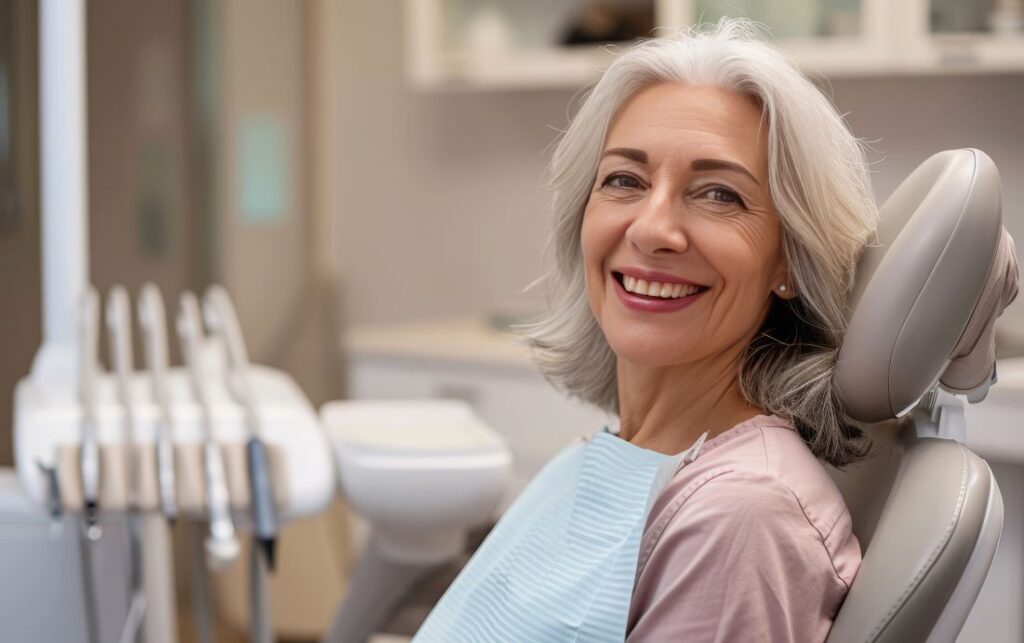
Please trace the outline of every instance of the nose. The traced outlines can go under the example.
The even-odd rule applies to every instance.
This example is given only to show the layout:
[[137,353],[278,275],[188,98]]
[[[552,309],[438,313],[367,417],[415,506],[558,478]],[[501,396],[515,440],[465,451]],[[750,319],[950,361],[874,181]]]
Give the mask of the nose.
[[688,247],[688,238],[682,210],[683,204],[671,194],[667,193],[652,192],[649,198],[638,204],[635,217],[626,230],[625,238],[636,250],[644,254],[652,255],[684,252]]

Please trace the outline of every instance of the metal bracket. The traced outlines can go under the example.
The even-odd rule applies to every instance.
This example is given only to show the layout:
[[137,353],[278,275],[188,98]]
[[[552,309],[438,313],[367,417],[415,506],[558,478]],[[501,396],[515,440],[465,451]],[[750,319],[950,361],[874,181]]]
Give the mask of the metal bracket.
[[934,438],[949,439],[964,443],[966,439],[966,422],[964,410],[965,404],[963,399],[940,388],[935,387],[924,396],[913,412],[913,420],[915,433],[918,438]]

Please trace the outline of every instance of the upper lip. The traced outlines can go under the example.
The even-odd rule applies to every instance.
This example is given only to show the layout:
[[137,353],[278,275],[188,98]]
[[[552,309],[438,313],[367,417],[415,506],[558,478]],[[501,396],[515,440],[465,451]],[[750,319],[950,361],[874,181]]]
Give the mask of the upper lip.
[[658,282],[664,284],[674,284],[693,285],[705,287],[705,285],[689,280],[685,278],[661,272],[629,267],[622,267],[618,268],[613,268],[610,272],[618,273],[638,279],[641,279],[649,283],[654,282]]

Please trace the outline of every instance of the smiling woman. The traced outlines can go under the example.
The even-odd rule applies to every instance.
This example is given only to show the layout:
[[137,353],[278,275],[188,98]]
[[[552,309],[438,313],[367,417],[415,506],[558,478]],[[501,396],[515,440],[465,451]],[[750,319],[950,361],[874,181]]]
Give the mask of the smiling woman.
[[[620,405],[633,395],[620,381],[636,362],[629,350],[645,346],[666,361],[685,354],[691,374],[664,384],[692,427],[658,431],[683,445],[691,442],[723,405],[744,416],[743,402],[791,421],[817,458],[839,467],[866,453],[860,430],[845,419],[831,379],[846,322],[845,302],[857,257],[875,229],[877,213],[863,150],[828,99],[778,52],[761,41],[754,27],[742,20],[725,20],[681,37],[650,40],[620,56],[594,88],[557,146],[551,165],[554,211],[550,314],[526,331],[539,367],[555,385],[573,395],[622,416],[624,437],[632,438],[638,425]],[[690,307],[651,306],[650,281],[665,284],[694,283],[707,288]],[[637,279],[630,297],[619,297],[620,307],[603,306],[627,275]],[[733,385],[716,392],[684,385],[698,371],[697,382],[727,381]],[[671,317],[628,314],[639,306],[676,313]],[[649,392],[653,382],[641,378],[638,389]],[[654,447],[643,434],[634,442]],[[594,252],[610,254],[593,263]],[[731,415],[718,430],[730,428]]]
[[[761,110],[751,98],[721,87],[660,83],[641,90],[626,102],[611,124],[591,195],[586,206],[580,235],[589,308],[616,358],[623,437],[638,445],[670,453],[681,451],[706,429],[716,434],[761,411],[743,398],[737,375],[741,358],[766,317],[774,288],[784,288],[777,297],[793,300],[781,239],[781,224],[768,190],[767,136],[760,128]],[[630,402],[652,392],[654,386],[672,397],[672,412],[651,423],[638,416]],[[678,286],[680,296],[685,285],[688,295],[672,300]]]
[[746,22],[726,20],[679,36],[641,43],[615,61],[590,94],[557,147],[551,165],[554,206],[552,302],[548,317],[526,330],[540,369],[558,388],[620,416],[618,435],[606,430],[562,452],[523,490],[417,634],[418,641],[738,641],[823,641],[860,565],[861,553],[844,500],[820,462],[841,466],[860,458],[866,447],[861,431],[844,415],[832,379],[846,323],[844,306],[858,255],[874,229],[877,213],[861,148],[828,100]]

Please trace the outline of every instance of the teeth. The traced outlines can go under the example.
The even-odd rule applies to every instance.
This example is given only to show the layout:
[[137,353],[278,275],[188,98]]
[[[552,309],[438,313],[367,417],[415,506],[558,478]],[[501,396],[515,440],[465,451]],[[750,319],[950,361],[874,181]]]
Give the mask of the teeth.
[[628,276],[623,276],[623,284],[626,290],[633,293],[647,296],[671,299],[687,296],[694,294],[700,289],[695,285],[676,284],[656,282],[648,282],[644,280]]

